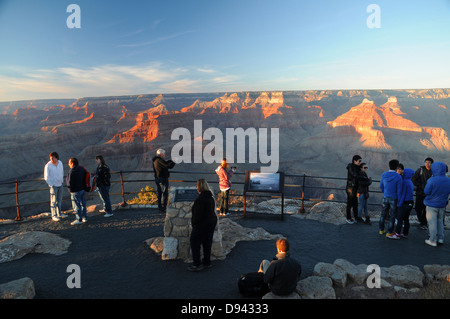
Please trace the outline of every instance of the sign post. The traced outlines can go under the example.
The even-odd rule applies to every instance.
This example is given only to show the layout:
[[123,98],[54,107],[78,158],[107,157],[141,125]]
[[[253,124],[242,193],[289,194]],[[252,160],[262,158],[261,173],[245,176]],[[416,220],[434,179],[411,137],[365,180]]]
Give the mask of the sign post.
[[268,173],[263,173],[259,171],[246,171],[245,183],[244,190],[244,219],[246,216],[246,193],[249,192],[279,193],[281,193],[282,200],[281,211],[281,219],[284,219],[284,172]]

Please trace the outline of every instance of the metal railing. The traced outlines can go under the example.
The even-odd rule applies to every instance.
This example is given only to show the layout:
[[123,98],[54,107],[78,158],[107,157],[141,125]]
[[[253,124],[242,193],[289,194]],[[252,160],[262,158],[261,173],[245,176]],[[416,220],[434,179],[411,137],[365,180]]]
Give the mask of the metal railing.
[[[304,174],[285,174],[285,192],[284,199],[293,199],[301,201],[299,212],[303,214],[305,210],[304,205],[305,201],[324,201],[341,203],[345,203],[346,200],[324,198],[323,194],[329,191],[336,191],[343,192],[338,197],[345,198],[345,186],[346,178],[321,176],[315,176]],[[43,178],[38,179],[18,180],[0,183],[0,188],[11,187],[15,191],[7,191],[0,194],[0,200],[4,196],[15,196],[15,205],[0,207],[0,211],[9,210],[15,210],[16,217],[14,219],[18,221],[23,220],[21,212],[21,208],[32,206],[36,207],[43,204],[49,204],[50,200],[42,201],[25,202],[20,195],[46,191],[46,194],[41,196],[49,196],[48,192],[49,188]],[[134,183],[143,185],[154,182],[154,175],[153,171],[117,171],[111,173],[111,189],[110,196],[120,196],[122,206],[127,205],[126,196],[140,193],[135,188],[129,185]],[[191,186],[195,185],[198,178],[205,178],[206,175],[213,175],[214,179],[210,178],[206,178],[210,186],[218,184],[218,179],[215,172],[197,171],[175,171],[171,171],[171,177],[169,181],[173,186],[173,183],[187,184]],[[245,173],[235,173],[233,179],[233,188],[236,191],[230,196],[242,196],[242,193],[235,193],[240,190],[243,192],[245,181]],[[279,198],[280,195],[254,194],[253,197],[266,197]],[[316,180],[333,181],[331,186],[325,186]],[[31,188],[21,189],[30,183],[39,184],[38,188]],[[381,193],[376,186],[371,188],[370,193]],[[190,176],[194,176],[194,179],[173,179],[177,177]],[[136,175],[143,176],[149,176],[152,178],[132,178]],[[374,206],[381,206],[380,202],[368,204]],[[312,190],[310,195],[306,196],[306,189]],[[70,202],[70,197],[63,197],[63,202],[69,200]],[[89,197],[97,196],[93,193],[87,193]],[[343,186],[335,184],[340,181],[343,181]],[[373,182],[379,182],[374,179]],[[7,203],[13,201],[10,199]],[[121,185],[118,187],[113,185]]]

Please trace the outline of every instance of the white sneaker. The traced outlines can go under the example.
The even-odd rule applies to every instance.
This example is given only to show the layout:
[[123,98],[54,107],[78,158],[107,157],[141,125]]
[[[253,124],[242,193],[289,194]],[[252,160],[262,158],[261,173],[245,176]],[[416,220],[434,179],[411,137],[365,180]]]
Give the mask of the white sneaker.
[[431,246],[436,247],[437,245],[437,244],[434,240],[434,242],[429,240],[428,238],[426,241],[425,239],[425,243]]
[[103,216],[106,217],[110,217],[114,215],[111,213],[107,213]]
[[61,213],[59,217],[64,219],[64,218],[68,217],[68,215]]
[[55,216],[53,216],[52,219],[54,221],[58,221],[61,219],[59,217]]
[[71,225],[76,225],[81,224],[83,223],[77,220],[76,220],[72,222],[71,221]]
[[82,218],[82,222],[84,223],[88,221],[87,220],[86,218]]

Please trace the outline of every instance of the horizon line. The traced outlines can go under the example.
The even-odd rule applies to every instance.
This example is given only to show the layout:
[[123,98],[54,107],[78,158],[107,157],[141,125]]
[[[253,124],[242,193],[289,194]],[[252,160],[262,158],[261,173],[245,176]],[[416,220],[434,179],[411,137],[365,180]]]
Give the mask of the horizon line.
[[64,97],[44,98],[9,100],[4,100],[0,101],[0,103],[25,102],[31,101],[62,100],[74,100],[94,98],[119,97],[147,95],[181,95],[204,94],[216,94],[239,93],[247,93],[270,92],[298,92],[321,91],[406,91],[429,90],[450,90],[450,87],[431,87],[429,88],[407,88],[409,89],[394,88],[362,89],[364,88],[356,89],[357,88],[351,89],[297,89],[275,90],[246,90],[238,91],[234,90],[230,91],[214,91],[192,92],[186,92],[144,93],[114,95],[85,96],[83,97]]

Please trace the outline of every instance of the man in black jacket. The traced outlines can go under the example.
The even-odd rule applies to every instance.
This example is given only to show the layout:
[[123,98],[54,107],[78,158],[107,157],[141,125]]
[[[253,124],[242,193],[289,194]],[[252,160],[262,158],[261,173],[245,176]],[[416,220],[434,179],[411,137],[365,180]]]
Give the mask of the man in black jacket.
[[269,263],[266,259],[261,263],[260,272],[264,272],[264,282],[267,283],[271,292],[276,295],[285,296],[290,294],[295,291],[302,269],[300,264],[295,259],[290,257],[289,252],[289,242],[283,238],[276,241],[277,251],[276,259]]
[[[350,224],[354,224],[358,216],[358,199],[357,194],[358,184],[358,180],[360,169],[360,164],[362,160],[361,156],[355,154],[352,159],[352,163],[347,165],[347,170],[348,174],[347,177],[346,194],[347,192],[346,222]],[[355,218],[354,220],[351,216],[351,211],[353,208],[353,215]]]
[[73,225],[80,224],[87,221],[86,216],[86,210],[85,187],[85,179],[86,175],[84,168],[79,165],[77,158],[69,158],[68,164],[70,169],[68,174],[66,183],[69,191],[71,195],[72,205],[74,211],[76,215],[76,219],[70,224]]
[[425,198],[424,189],[428,179],[432,177],[431,166],[435,160],[429,157],[424,160],[425,165],[416,170],[411,180],[416,188],[416,199],[415,208],[418,220],[422,229],[427,229],[426,208],[423,202]]
[[168,201],[168,195],[169,181],[168,179],[170,175],[169,170],[175,166],[175,163],[171,160],[167,160],[169,161],[164,160],[165,156],[165,150],[161,149],[158,149],[155,157],[152,159],[154,172],[155,181],[157,188],[158,208],[161,213],[166,213],[166,209]]

